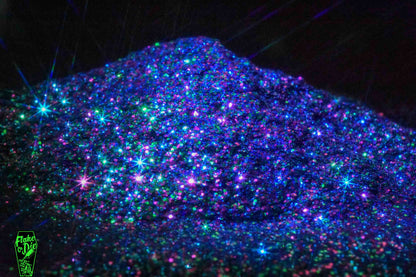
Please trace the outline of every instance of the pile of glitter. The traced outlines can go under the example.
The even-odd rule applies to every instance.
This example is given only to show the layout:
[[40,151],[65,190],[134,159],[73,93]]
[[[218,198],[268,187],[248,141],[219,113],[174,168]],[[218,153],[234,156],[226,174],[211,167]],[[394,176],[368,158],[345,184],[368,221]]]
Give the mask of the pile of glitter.
[[[291,77],[279,71],[258,68],[246,59],[237,57],[214,39],[197,37],[156,44],[103,67],[58,80],[46,81],[14,96],[1,107],[2,128],[1,133],[2,175],[8,186],[22,198],[34,199],[31,205],[39,209],[39,221],[48,219],[35,226],[39,235],[49,233],[48,237],[52,262],[39,269],[45,272],[84,274],[120,273],[124,275],[201,275],[229,275],[254,274],[303,276],[319,274],[329,275],[416,274],[416,133],[392,122],[362,105],[309,86],[299,77]],[[71,219],[83,230],[56,237],[56,227]],[[66,250],[53,248],[54,243],[66,244]]]

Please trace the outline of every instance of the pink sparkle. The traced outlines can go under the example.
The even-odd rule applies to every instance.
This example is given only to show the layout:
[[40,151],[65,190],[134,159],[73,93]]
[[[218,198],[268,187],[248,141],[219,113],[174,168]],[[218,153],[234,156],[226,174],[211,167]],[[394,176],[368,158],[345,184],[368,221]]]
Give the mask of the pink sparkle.
[[81,187],[81,189],[87,188],[86,187],[90,184],[92,184],[92,182],[89,182],[89,180],[90,178],[85,175],[84,175],[78,180],[77,181]]
[[137,174],[134,176],[134,180],[139,183],[142,183],[144,178],[144,176],[139,174]]

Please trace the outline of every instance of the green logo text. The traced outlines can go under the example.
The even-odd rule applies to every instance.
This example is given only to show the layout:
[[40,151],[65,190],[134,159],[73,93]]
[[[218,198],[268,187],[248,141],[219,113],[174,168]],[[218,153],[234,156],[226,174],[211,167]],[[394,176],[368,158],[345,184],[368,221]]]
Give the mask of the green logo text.
[[14,247],[15,247],[16,256],[19,272],[20,277],[32,277],[34,268],[36,258],[36,254],[38,245],[35,235],[33,231],[19,231],[17,235]]

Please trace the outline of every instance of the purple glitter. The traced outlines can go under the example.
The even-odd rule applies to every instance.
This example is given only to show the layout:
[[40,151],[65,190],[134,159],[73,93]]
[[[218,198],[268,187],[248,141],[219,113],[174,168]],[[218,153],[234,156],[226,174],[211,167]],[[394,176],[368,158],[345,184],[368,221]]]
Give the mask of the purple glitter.
[[[237,57],[212,38],[197,37],[156,44],[103,67],[62,79],[45,82],[12,97],[0,110],[2,119],[1,152],[3,156],[2,175],[8,186],[20,198],[1,197],[2,205],[16,216],[29,207],[40,210],[32,225],[52,243],[42,259],[55,258],[40,269],[44,273],[86,275],[108,272],[126,275],[199,275],[205,272],[211,275],[329,275],[416,274],[416,136],[413,130],[402,127],[358,103],[309,86],[302,80],[277,71],[258,68],[246,59]],[[15,232],[14,226],[21,226],[10,218],[1,225],[2,232]],[[61,226],[73,226],[74,230],[63,230]]]

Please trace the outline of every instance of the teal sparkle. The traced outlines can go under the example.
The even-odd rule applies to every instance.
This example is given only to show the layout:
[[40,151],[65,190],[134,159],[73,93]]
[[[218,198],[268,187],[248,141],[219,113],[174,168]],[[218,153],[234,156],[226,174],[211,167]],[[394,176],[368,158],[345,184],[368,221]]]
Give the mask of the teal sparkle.
[[50,112],[52,111],[48,108],[51,106],[47,105],[45,104],[47,103],[42,103],[44,104],[39,104],[39,107],[36,109],[38,109],[38,113],[39,113],[43,116],[47,116],[49,112]]
[[346,188],[344,189],[351,188],[352,185],[356,185],[353,183],[352,182],[353,179],[351,177],[351,179],[347,177],[345,177],[342,179],[341,186],[341,187]]
[[137,166],[139,169],[144,169],[142,168],[146,165],[145,160],[141,155],[139,158],[134,161]]

